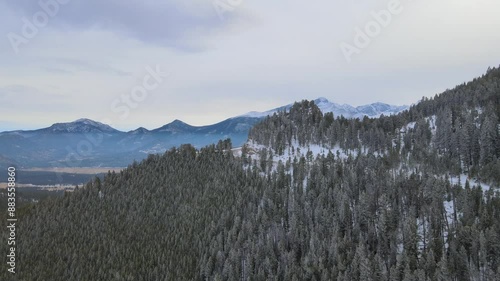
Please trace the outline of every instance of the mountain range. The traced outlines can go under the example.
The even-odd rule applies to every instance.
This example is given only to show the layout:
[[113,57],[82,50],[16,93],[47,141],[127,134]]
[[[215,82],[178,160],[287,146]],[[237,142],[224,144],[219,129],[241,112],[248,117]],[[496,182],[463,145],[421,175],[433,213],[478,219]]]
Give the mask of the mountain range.
[[[201,147],[216,142],[221,139],[231,138],[234,146],[241,146],[247,139],[249,130],[264,118],[277,112],[291,109],[291,104],[263,112],[253,112],[227,119],[215,124],[204,126],[192,126],[179,120],[174,121],[156,129],[151,130],[141,127],[131,131],[125,132],[115,129],[108,125],[88,119],[81,119],[67,123],[56,123],[49,127],[35,130],[25,131],[21,130],[4,132],[0,133],[0,166],[15,165],[22,167],[119,167],[125,166],[136,160],[140,160],[153,153],[161,153],[170,148],[185,143],[189,143],[196,147]],[[343,116],[347,118],[361,118],[365,116],[375,118],[384,115],[393,115],[409,108],[406,106],[397,106],[380,103],[376,103],[355,107],[346,104],[342,105],[330,102],[325,98],[319,98],[314,101],[323,113],[331,112],[336,116]]]
[[[382,114],[386,116],[396,114],[409,108],[406,105],[400,106],[391,105],[379,102],[355,107],[347,104],[340,104],[331,102],[327,99],[322,97],[313,101],[323,113],[332,112],[336,118],[336,116],[342,116],[349,119],[353,118],[357,118],[361,119],[365,116],[372,118],[379,118]],[[263,112],[258,112],[254,111],[240,116],[242,117],[264,117],[280,111],[289,110],[294,104],[291,104]]]

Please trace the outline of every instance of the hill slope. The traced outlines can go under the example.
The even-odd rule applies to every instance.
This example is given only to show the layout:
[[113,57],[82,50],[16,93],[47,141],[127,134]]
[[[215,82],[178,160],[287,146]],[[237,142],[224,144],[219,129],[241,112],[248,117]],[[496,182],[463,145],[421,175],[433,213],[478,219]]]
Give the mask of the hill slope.
[[[351,120],[322,113],[314,102],[306,101],[294,104],[290,110],[267,118],[252,129],[249,142],[238,152],[230,151],[231,143],[227,141],[198,150],[187,144],[162,155],[152,155],[139,164],[135,163],[118,174],[109,173],[102,182],[97,179],[79,190],[60,199],[47,201],[20,211],[18,241],[20,266],[17,277],[22,280],[369,280],[495,280],[500,273],[500,196],[494,175],[488,175],[488,169],[498,164],[497,142],[500,83],[500,69],[492,69],[485,76],[413,106],[409,111],[393,116],[376,119]],[[477,138],[463,138],[469,128],[478,134],[479,156],[472,156]],[[460,176],[461,172],[482,177],[480,183]],[[8,280],[7,271],[1,271],[0,280]],[[6,252],[7,243],[0,243],[0,250]],[[7,240],[6,233],[2,231],[0,239]],[[492,184],[483,184],[483,177]]]

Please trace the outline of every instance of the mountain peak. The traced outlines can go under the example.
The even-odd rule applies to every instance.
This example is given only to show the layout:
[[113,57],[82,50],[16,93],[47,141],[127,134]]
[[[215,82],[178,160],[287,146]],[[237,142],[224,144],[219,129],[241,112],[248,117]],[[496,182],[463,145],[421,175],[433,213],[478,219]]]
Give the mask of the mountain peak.
[[97,126],[108,126],[108,125],[86,118],[81,118],[67,124],[79,124],[77,123],[83,124]]
[[[319,97],[313,101],[323,113],[332,112],[336,116],[343,116],[346,118],[359,118],[361,119],[365,116],[372,118],[380,117],[382,115],[392,115],[408,109],[408,106],[398,106],[377,102],[370,104],[355,107],[348,104],[339,104],[331,102],[326,97]],[[263,112],[250,112],[238,117],[247,117],[260,118],[271,115],[278,111],[289,110],[293,104],[288,105]]]
[[120,132],[110,126],[90,119],[84,118],[79,119],[68,123],[56,123],[49,127],[41,130],[56,133],[80,133],[101,132],[108,132],[106,133]]
[[150,132],[149,130],[143,127],[140,127],[136,129],[128,132],[128,133],[135,134],[145,134]]
[[170,123],[152,131],[159,132],[163,132],[176,133],[180,133],[189,131],[194,127],[178,119],[176,119]]
[[176,119],[169,124],[171,125],[188,125],[188,124],[178,119]]
[[97,123],[97,122],[87,118],[81,118],[76,120],[72,123],[84,122],[88,122]]
[[317,98],[315,101],[314,99],[315,104],[324,103],[330,103],[330,102],[327,98],[321,97]]

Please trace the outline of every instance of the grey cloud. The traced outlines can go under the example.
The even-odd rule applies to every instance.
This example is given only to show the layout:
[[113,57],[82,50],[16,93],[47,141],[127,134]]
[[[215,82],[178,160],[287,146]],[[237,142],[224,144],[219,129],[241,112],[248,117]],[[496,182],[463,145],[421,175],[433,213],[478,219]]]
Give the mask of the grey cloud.
[[72,72],[71,70],[66,68],[72,68],[72,70],[77,71],[101,72],[109,73],[120,76],[131,76],[133,73],[120,70],[109,65],[104,63],[98,63],[86,61],[78,59],[62,58],[52,58],[51,61],[53,63],[63,65],[64,67],[53,69],[51,70],[59,70],[63,71]]
[[[158,1],[148,0],[144,1],[134,0],[123,1],[119,0],[70,0],[67,4],[61,5],[59,11],[50,21],[50,27],[56,27],[78,29],[97,28],[114,32],[145,42],[174,48],[183,51],[198,51],[204,48],[202,43],[193,40],[193,36],[205,35],[224,28],[230,21],[221,21],[212,6],[212,1],[199,1],[201,6],[191,5],[189,9],[186,4],[176,0]],[[8,4],[11,8],[29,19],[37,12],[42,10],[37,1],[20,1],[8,0]]]
[[72,71],[61,68],[55,67],[43,67],[42,69],[46,71],[47,72],[57,74],[74,74],[74,72]]
[[0,103],[5,110],[10,110],[22,108],[25,112],[29,110],[33,110],[37,111],[41,109],[52,110],[59,108],[71,109],[72,105],[68,102],[72,100],[67,96],[49,93],[36,87],[15,84],[2,87],[0,87]]

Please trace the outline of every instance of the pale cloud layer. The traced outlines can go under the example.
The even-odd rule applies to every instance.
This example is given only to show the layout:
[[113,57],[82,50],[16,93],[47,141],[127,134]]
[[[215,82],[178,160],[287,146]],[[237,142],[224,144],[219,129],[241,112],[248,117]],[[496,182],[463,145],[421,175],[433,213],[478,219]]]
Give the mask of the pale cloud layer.
[[[262,111],[301,99],[312,99],[323,96],[334,102],[358,105],[380,101],[393,104],[412,104],[424,96],[431,96],[484,73],[487,67],[500,65],[500,19],[497,14],[500,9],[500,2],[491,0],[419,0],[400,0],[401,11],[357,54],[353,55],[348,63],[340,47],[342,42],[353,44],[357,28],[362,29],[374,19],[372,13],[387,9],[389,1],[334,1],[320,0],[312,2],[294,0],[284,1],[231,1],[236,6],[220,18],[213,5],[226,0],[166,1],[68,0],[28,42],[19,45],[16,55],[7,34],[22,35],[23,17],[31,20],[41,9],[37,1],[6,0],[0,3],[0,110],[0,130],[44,127],[56,122],[71,121],[83,117],[107,121],[122,131],[142,126],[152,129],[178,118],[195,125],[209,124],[254,110]],[[171,74],[148,92],[146,98],[130,106],[127,116],[116,107],[126,104],[122,96],[129,96],[144,83],[148,66]]]

